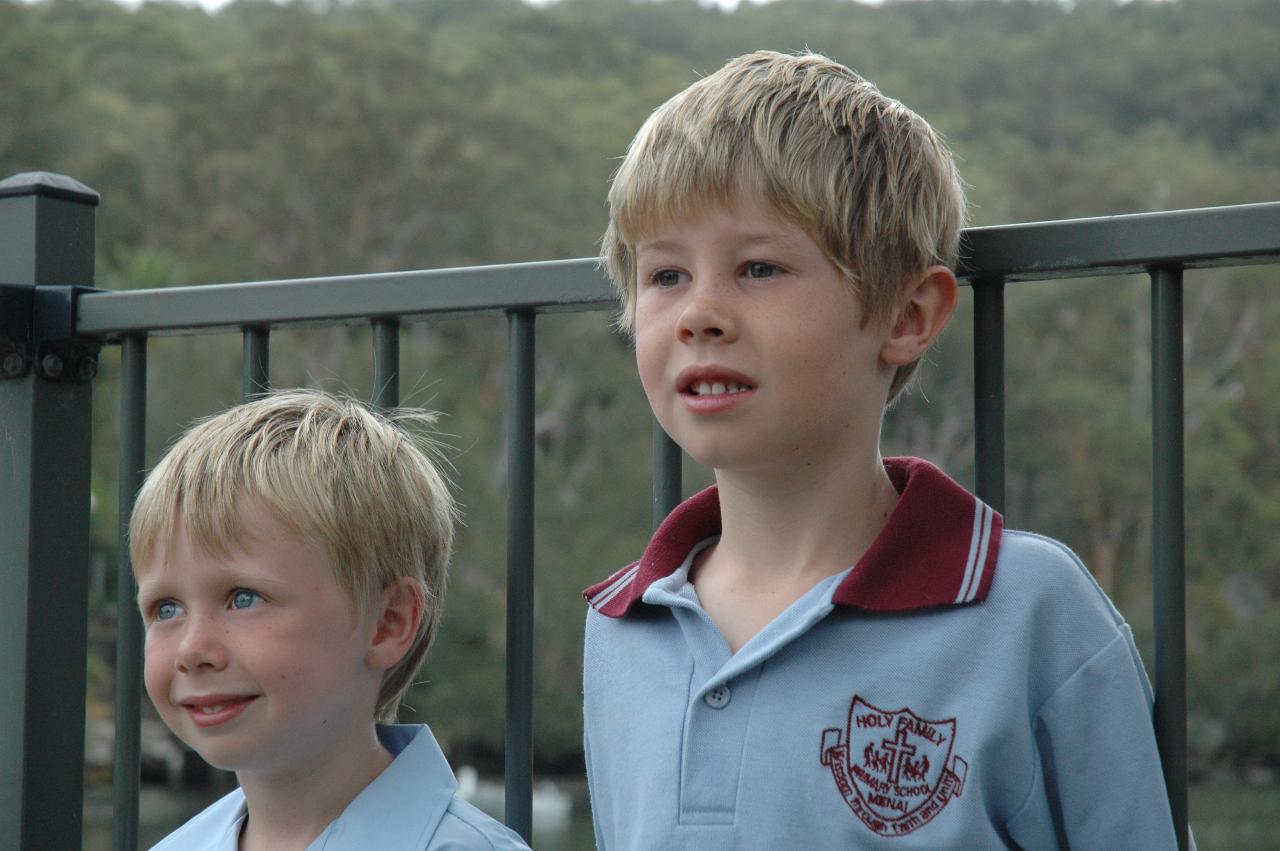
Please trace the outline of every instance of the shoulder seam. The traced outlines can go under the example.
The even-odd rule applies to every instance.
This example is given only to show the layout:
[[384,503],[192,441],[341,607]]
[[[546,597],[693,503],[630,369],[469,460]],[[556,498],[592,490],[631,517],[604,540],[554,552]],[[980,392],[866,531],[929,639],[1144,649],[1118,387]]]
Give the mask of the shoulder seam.
[[1089,584],[1093,591],[1106,607],[1111,614],[1114,625],[1119,627],[1127,622],[1123,615],[1116,607],[1115,604],[1099,584],[1097,580],[1079,556],[1066,544],[1054,538],[1041,534],[1024,530],[1013,530],[1005,529],[1003,534],[1015,537],[1025,538],[1043,543],[1060,554],[1066,557]]
[[1115,635],[1090,656],[1084,660],[1061,682],[1053,690],[1037,708],[1033,716],[1033,720],[1038,720],[1044,712],[1046,706],[1088,667],[1101,656],[1108,651],[1119,641],[1124,641],[1127,637],[1126,631],[1117,624]]
[[[1040,723],[1045,707],[1050,703],[1086,668],[1115,644],[1126,637],[1124,631],[1117,626],[1117,634],[1081,663],[1060,683],[1053,690],[1037,708],[1031,717],[1031,737],[1034,742],[1036,728]],[[1031,747],[1033,756],[1030,785],[1023,797],[1022,802],[1005,824],[1015,821],[1030,804],[1030,798],[1036,787],[1036,777],[1039,771],[1041,759],[1038,747]],[[1059,543],[1052,539],[1028,533],[1053,543]]]
[[[486,846],[494,851],[499,851],[498,847],[488,835],[479,826],[469,819],[463,817],[458,813],[454,809],[452,800],[450,804],[446,809],[444,815],[455,819],[475,833],[479,838],[483,840]],[[459,800],[455,797],[454,801]]]

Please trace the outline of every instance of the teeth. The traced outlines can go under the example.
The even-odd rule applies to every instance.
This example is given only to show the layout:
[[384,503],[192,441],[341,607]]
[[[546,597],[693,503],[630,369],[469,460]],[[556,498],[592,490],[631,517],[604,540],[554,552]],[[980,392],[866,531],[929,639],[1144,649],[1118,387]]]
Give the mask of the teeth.
[[203,714],[214,714],[224,709],[227,704],[218,704],[214,705],[207,705],[199,707],[199,711]]
[[701,396],[732,394],[743,392],[749,389],[748,385],[732,382],[727,383],[717,382],[712,383],[703,381],[692,386],[691,389],[694,395]]

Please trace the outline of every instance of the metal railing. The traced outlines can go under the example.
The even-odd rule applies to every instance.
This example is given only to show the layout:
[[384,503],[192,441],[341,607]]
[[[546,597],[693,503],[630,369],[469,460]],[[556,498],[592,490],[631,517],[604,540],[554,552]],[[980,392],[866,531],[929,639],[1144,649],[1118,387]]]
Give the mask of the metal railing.
[[[448,312],[504,311],[508,320],[508,449],[506,822],[526,837],[531,834],[533,625],[533,370],[538,313],[609,309],[615,301],[593,259],[396,273],[113,292],[93,290],[95,192],[67,178],[36,172],[0,182],[0,591],[0,848],[77,848],[81,839],[88,589],[90,400],[99,349],[108,342],[121,348],[119,610],[116,659],[115,848],[137,848],[142,623],[127,602],[136,595],[124,535],[133,498],[144,474],[147,343],[152,334],[232,331],[243,335],[243,392],[246,399],[267,390],[271,330],[296,325],[372,323],[375,405],[394,406],[399,402],[399,334],[402,321]],[[1155,724],[1175,822],[1185,845],[1187,808],[1181,288],[1184,268],[1280,262],[1280,203],[1140,215],[968,229],[960,276],[974,288],[976,491],[999,511],[1004,509],[1004,292],[1007,283],[1027,280],[1146,272],[1152,278]],[[675,506],[680,494],[680,452],[655,424],[653,463],[653,523]]]

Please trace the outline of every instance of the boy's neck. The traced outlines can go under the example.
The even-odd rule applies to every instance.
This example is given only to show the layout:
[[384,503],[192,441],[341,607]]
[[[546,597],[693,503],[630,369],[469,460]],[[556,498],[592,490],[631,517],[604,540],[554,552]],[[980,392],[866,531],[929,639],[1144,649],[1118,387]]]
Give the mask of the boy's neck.
[[378,741],[375,727],[370,725],[368,735],[346,747],[336,747],[330,752],[317,755],[309,770],[282,775],[264,776],[258,773],[238,772],[237,777],[245,796],[248,813],[239,841],[239,851],[303,851],[342,813],[355,797],[387,768],[395,758]]
[[785,476],[717,471],[722,530],[720,541],[695,566],[693,581],[704,609],[721,630],[734,653],[762,628],[821,580],[846,570],[866,552],[886,523],[899,498],[876,451],[863,458],[828,465],[794,468]]

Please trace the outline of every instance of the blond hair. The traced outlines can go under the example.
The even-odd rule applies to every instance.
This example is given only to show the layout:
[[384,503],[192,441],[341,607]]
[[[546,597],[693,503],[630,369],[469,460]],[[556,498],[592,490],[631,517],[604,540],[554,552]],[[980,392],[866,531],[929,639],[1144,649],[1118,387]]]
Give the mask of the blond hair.
[[[763,50],[733,59],[714,74],[697,81],[659,107],[638,131],[613,179],[609,195],[610,222],[602,240],[601,260],[619,293],[623,307],[618,325],[633,334],[637,284],[634,245],[657,222],[695,215],[709,202],[732,204],[741,193],[756,193],[780,215],[798,225],[814,240],[854,289],[863,311],[863,323],[890,321],[898,309],[903,284],[933,264],[955,267],[965,212],[964,190],[949,150],[925,120],[843,65],[817,54],[787,55]],[[909,381],[917,363],[898,367],[888,396],[892,401]]]
[[248,544],[243,512],[246,500],[254,500],[295,535],[324,545],[336,583],[356,608],[374,603],[389,583],[406,576],[420,584],[426,601],[421,626],[408,654],[384,674],[376,704],[376,720],[390,722],[434,638],[441,615],[457,510],[432,440],[414,437],[406,427],[432,425],[435,415],[419,411],[376,412],[355,399],[301,389],[272,393],[196,423],[171,447],[147,478],[138,495],[128,531],[133,565],[145,564],[170,544],[180,523],[196,548],[222,555],[244,550]]

